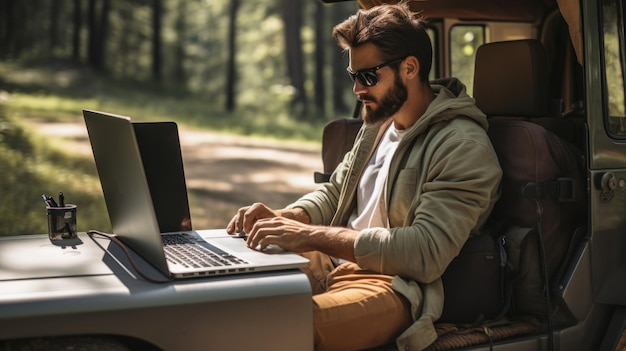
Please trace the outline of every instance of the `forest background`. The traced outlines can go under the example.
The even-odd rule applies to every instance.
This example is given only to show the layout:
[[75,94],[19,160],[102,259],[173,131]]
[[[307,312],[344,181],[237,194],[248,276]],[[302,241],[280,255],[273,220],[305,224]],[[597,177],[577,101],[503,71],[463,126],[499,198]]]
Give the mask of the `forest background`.
[[237,135],[251,135],[282,140],[319,141],[322,127],[328,120],[351,115],[354,104],[350,81],[345,71],[349,59],[337,46],[330,34],[332,27],[357,10],[356,1],[328,5],[312,0],[4,0],[0,2],[0,195],[0,235],[43,233],[47,230],[41,197],[42,189],[66,189],[72,193],[74,202],[81,202],[79,231],[89,226],[107,229],[109,220],[102,216],[104,206],[92,158],[79,156],[33,131],[32,121],[72,121],[82,123],[81,109],[87,107],[129,115],[138,120],[173,120],[186,125]]

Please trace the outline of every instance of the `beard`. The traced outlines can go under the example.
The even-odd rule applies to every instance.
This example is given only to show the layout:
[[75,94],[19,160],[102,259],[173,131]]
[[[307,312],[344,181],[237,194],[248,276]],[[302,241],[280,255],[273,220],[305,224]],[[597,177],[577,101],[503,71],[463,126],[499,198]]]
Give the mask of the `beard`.
[[363,95],[360,100],[366,100],[374,102],[378,104],[376,109],[366,105],[363,106],[362,117],[366,124],[374,124],[386,120],[395,114],[404,104],[408,98],[408,94],[406,86],[402,82],[396,73],[394,80],[394,86],[381,98],[379,104],[377,99],[368,95]]

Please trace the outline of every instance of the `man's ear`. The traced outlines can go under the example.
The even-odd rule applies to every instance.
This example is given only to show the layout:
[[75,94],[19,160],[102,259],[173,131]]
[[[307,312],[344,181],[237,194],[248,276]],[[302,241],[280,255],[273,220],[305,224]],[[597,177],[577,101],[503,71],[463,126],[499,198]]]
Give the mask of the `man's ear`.
[[420,64],[418,59],[414,56],[409,56],[405,59],[404,64],[405,65],[401,68],[408,79],[413,79],[418,77],[419,76]]

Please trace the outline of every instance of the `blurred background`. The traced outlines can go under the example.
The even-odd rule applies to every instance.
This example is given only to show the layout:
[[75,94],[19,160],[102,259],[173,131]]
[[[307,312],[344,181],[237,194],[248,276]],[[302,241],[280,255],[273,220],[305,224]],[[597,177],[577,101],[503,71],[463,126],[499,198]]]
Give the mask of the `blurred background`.
[[237,208],[255,201],[263,201],[274,207],[281,207],[314,187],[312,170],[321,170],[320,150],[321,128],[330,119],[351,116],[354,105],[351,82],[344,70],[349,60],[337,46],[330,34],[332,27],[358,9],[356,1],[328,5],[312,0],[2,0],[0,4],[0,236],[45,233],[47,225],[42,193],[55,196],[62,190],[68,202],[78,205],[78,230],[111,230],[82,117],[82,108],[94,109],[130,116],[137,121],[173,120],[180,124],[194,229],[223,227]]

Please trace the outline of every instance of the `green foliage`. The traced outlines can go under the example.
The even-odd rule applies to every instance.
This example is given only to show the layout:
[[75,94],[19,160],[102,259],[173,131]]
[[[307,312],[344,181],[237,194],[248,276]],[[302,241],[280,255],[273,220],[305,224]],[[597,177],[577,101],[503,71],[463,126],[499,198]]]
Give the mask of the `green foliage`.
[[68,202],[78,205],[78,229],[84,231],[92,228],[101,228],[107,231],[109,227],[108,217],[101,214],[106,213],[93,163],[82,157],[75,156],[54,146],[46,139],[31,133],[26,128],[5,112],[4,106],[0,104],[0,192],[3,200],[0,204],[0,235],[10,235],[40,233],[47,233],[47,220],[44,202],[41,197],[42,193],[55,194],[61,191],[68,195]]

